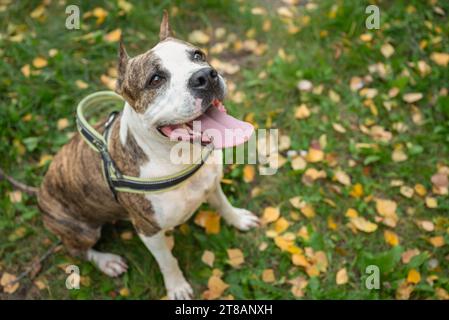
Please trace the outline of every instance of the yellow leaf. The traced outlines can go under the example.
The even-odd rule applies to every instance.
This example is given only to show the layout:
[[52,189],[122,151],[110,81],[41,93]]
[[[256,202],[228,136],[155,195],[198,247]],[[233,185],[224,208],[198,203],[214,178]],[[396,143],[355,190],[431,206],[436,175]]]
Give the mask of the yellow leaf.
[[313,148],[310,148],[306,156],[306,161],[312,163],[320,162],[323,160],[324,156],[324,152],[321,150]]
[[243,169],[243,180],[247,183],[249,183],[253,181],[255,176],[255,167],[252,165],[245,165]]
[[223,293],[229,286],[229,285],[222,280],[219,276],[214,275],[209,278],[208,283],[208,288],[209,288],[203,295],[205,299],[210,300],[219,298]]
[[346,217],[350,218],[354,218],[358,217],[358,213],[357,210],[356,210],[352,208],[348,208],[345,214]]
[[118,0],[117,3],[119,8],[128,13],[132,10],[133,6],[132,4],[124,0]]
[[421,184],[416,184],[414,187],[415,192],[420,196],[423,197],[426,195],[427,191],[425,187]]
[[15,284],[10,284],[11,282],[16,280],[16,276],[12,274],[5,272],[4,272],[0,280],[0,285],[3,286],[3,291],[6,293],[11,294],[15,292],[19,287],[20,286],[19,282],[13,283]]
[[215,212],[211,211],[207,211],[203,210],[198,213],[195,218],[194,221],[196,224],[204,228],[205,228],[207,234],[218,234],[220,231],[220,215]]
[[399,243],[399,238],[396,233],[393,232],[389,230],[385,230],[384,233],[384,238],[387,244],[388,244],[392,246],[397,246]]
[[276,236],[274,239],[275,244],[283,251],[289,251],[292,246],[294,246],[294,240],[287,239],[283,236]]
[[395,294],[396,299],[401,300],[407,300],[411,297],[410,296],[414,289],[414,286],[409,284],[405,281],[403,281],[398,287],[396,291],[396,296]]
[[381,48],[381,52],[384,57],[389,58],[395,51],[394,47],[390,44],[389,43],[385,43]]
[[356,183],[352,188],[351,193],[350,191],[350,196],[354,197],[355,198],[359,198],[363,196],[364,192],[363,187],[360,183]]
[[346,130],[341,124],[337,123],[332,123],[333,129],[338,132],[341,133],[345,133],[346,131]]
[[336,230],[338,227],[338,226],[333,218],[334,217],[329,216],[327,219],[327,224],[328,228],[332,230]]
[[120,296],[124,297],[128,297],[130,294],[130,290],[128,288],[124,287],[125,288],[121,288],[119,291]]
[[300,209],[303,214],[308,218],[312,218],[315,217],[315,211],[312,205],[308,204],[305,205],[305,206]]
[[441,247],[445,244],[445,240],[444,240],[443,236],[435,236],[430,238],[429,241],[434,247]]
[[300,106],[296,108],[295,113],[295,118],[298,119],[305,119],[309,117],[311,113],[310,112],[310,111],[305,104],[301,104]]
[[27,78],[29,77],[31,72],[30,67],[30,66],[31,65],[28,64],[24,65],[21,69],[22,74]]
[[45,6],[41,4],[37,7],[30,13],[30,17],[34,19],[37,19],[43,16],[45,12]]
[[124,231],[126,232],[122,232],[121,235],[120,234],[122,240],[128,241],[133,239],[133,235],[134,236],[132,231]]
[[436,198],[428,196],[428,197],[425,198],[425,202],[427,207],[430,208],[436,208],[438,207],[438,203]]
[[48,63],[46,59],[42,57],[36,57],[36,58],[32,60],[34,61],[32,63],[35,68],[42,68],[46,66],[47,66]]
[[407,278],[407,282],[413,284],[418,284],[421,280],[421,276],[419,272],[415,269],[410,269],[412,270],[409,270]]
[[38,167],[42,167],[44,166],[53,159],[53,156],[52,155],[44,154],[40,157],[40,160],[38,164]]
[[408,186],[404,186],[406,185],[400,187],[400,192],[404,197],[408,198],[412,198],[414,193],[414,189]]
[[408,103],[414,103],[422,99],[423,98],[423,94],[421,93],[408,93],[403,95],[403,100]]
[[342,285],[347,283],[348,281],[348,277],[346,268],[343,268],[339,270],[336,275],[336,284],[338,285]]
[[275,282],[275,277],[273,269],[265,269],[262,274],[262,280],[266,283],[271,283]]
[[335,179],[340,183],[346,186],[349,186],[351,183],[351,179],[348,174],[341,170],[336,170],[334,174]]
[[299,266],[306,267],[310,265],[306,258],[303,254],[293,254],[291,258],[294,265]]
[[303,157],[299,156],[297,156],[291,160],[291,165],[293,170],[302,170],[306,168],[307,164]]
[[200,30],[194,30],[194,31],[190,33],[188,38],[189,40],[189,42],[201,44],[203,45],[208,43],[210,41],[210,37],[204,32]]
[[370,42],[372,39],[373,38],[372,34],[368,33],[363,33],[365,34],[360,35],[360,40],[364,42]]
[[420,251],[417,249],[410,249],[406,251],[401,255],[402,262],[405,264],[408,264],[411,260],[414,257],[420,254]]
[[392,160],[395,162],[402,162],[408,159],[407,155],[404,151],[403,148],[395,148],[393,151],[392,156]]
[[75,83],[77,87],[81,89],[85,89],[88,88],[88,84],[85,82],[81,80],[76,80]]
[[105,20],[106,16],[107,18],[108,13],[106,10],[100,7],[96,7],[93,11],[93,16],[95,16],[97,18],[96,23],[98,25],[102,24]]
[[362,217],[356,217],[350,219],[351,222],[358,230],[369,233],[376,231],[378,227],[376,224],[369,221]]
[[57,125],[58,130],[63,130],[69,126],[69,122],[68,119],[64,118],[62,118],[58,120]]
[[229,264],[235,268],[235,267],[239,267],[240,265],[244,263],[244,257],[243,252],[239,249],[227,249],[227,253],[229,258]]
[[212,251],[206,250],[205,250],[202,256],[201,261],[207,265],[211,267],[213,267],[213,264],[215,259],[215,255]]
[[264,210],[264,212],[262,218],[262,222],[266,224],[272,222],[276,221],[279,218],[280,214],[280,209],[277,207],[266,207]]
[[398,217],[396,213],[397,205],[395,201],[384,199],[376,199],[376,209],[379,214],[383,217],[384,217],[383,222],[386,225],[391,227],[395,227],[397,223],[398,219]]
[[281,234],[283,232],[288,229],[289,225],[289,223],[285,218],[281,217],[274,223],[274,228],[277,233],[277,234]]
[[442,66],[446,67],[449,63],[449,54],[447,53],[443,53],[435,52],[431,54],[430,59],[440,66]]
[[9,192],[9,198],[11,203],[18,203],[22,201],[22,192],[18,190],[14,190],[16,191]]
[[107,42],[117,42],[120,40],[122,32],[121,29],[118,28],[110,32],[104,36],[104,40]]

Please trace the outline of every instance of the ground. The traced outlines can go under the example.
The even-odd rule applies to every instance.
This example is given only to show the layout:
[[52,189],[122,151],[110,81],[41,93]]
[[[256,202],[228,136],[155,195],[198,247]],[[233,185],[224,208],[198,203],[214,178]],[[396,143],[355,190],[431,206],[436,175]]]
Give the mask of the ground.
[[[247,208],[263,218],[264,226],[244,234],[228,226],[204,205],[199,216],[172,232],[173,250],[197,298],[274,299],[448,299],[449,229],[448,208],[449,138],[448,57],[449,7],[447,1],[371,1],[380,7],[380,29],[367,29],[365,22],[370,13],[365,13],[368,1],[311,1],[305,6],[293,1],[155,1],[133,3],[122,1],[91,1],[80,4],[81,30],[70,30],[65,27],[65,1],[3,1],[1,6],[0,99],[1,167],[15,178],[35,186],[39,184],[51,158],[75,131],[74,114],[76,103],[86,94],[111,87],[114,81],[118,38],[121,31],[131,56],[143,52],[156,43],[162,9],[168,9],[172,18],[172,26],[179,38],[193,41],[208,50],[211,62],[230,80],[230,94],[225,104],[231,113],[254,123],[258,128],[277,128],[282,138],[280,165],[275,175],[259,175],[258,167],[228,164],[223,187],[233,205]],[[128,262],[129,270],[124,276],[112,279],[99,272],[89,263],[71,258],[63,248],[50,257],[17,287],[3,288],[0,299],[162,299],[165,294],[162,278],[154,260],[128,224],[121,222],[105,227],[98,249],[122,255]],[[7,182],[1,181],[0,187],[0,273],[4,279],[19,274],[56,241],[55,237],[44,229],[35,198],[13,191]],[[67,290],[65,267],[72,264],[79,266],[82,278],[80,290]],[[370,264],[379,269],[379,287],[374,289],[376,272],[365,270]]]

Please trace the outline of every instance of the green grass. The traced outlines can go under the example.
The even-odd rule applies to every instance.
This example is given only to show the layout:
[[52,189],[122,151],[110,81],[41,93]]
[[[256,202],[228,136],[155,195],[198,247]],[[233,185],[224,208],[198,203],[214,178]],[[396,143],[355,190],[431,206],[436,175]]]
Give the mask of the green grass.
[[[360,200],[350,196],[351,186],[344,186],[332,180],[335,169],[326,162],[308,164],[308,168],[324,169],[329,177],[307,186],[302,183],[303,171],[293,171],[288,162],[274,176],[259,176],[250,184],[243,182],[243,166],[227,166],[226,176],[233,184],[223,186],[233,205],[246,207],[260,215],[266,206],[280,206],[282,216],[291,222],[288,231],[296,233],[303,225],[309,230],[309,241],[297,237],[296,246],[325,251],[329,262],[329,268],[317,277],[309,277],[302,267],[293,266],[289,253],[281,251],[267,235],[268,226],[244,234],[222,223],[219,235],[209,235],[191,221],[186,235],[176,229],[174,254],[199,299],[213,270],[200,261],[204,250],[214,251],[216,257],[214,267],[224,271],[223,280],[231,286],[225,293],[237,299],[294,299],[288,280],[302,275],[308,280],[304,299],[394,299],[397,289],[412,267],[418,270],[422,278],[411,294],[412,299],[437,298],[436,288],[449,289],[448,267],[449,253],[448,215],[449,203],[447,196],[436,195],[439,208],[428,209],[422,197],[415,194],[410,200],[399,193],[399,188],[390,186],[391,180],[400,179],[407,185],[423,184],[431,195],[431,176],[436,173],[438,165],[449,165],[449,100],[440,90],[448,87],[449,69],[434,63],[430,58],[432,52],[449,52],[448,4],[441,0],[436,4],[446,12],[446,16],[437,15],[429,1],[381,1],[381,30],[365,30],[367,1],[321,1],[315,10],[309,11],[299,6],[294,21],[301,29],[297,34],[289,34],[285,23],[275,11],[282,1],[200,1],[150,1],[146,4],[136,3],[129,14],[120,15],[116,2],[91,1],[80,4],[81,14],[101,6],[109,13],[102,25],[97,26],[94,18],[82,19],[82,30],[69,31],[64,27],[66,7],[55,1],[45,9],[45,20],[31,19],[30,14],[41,2],[13,2],[0,15],[1,34],[0,65],[0,166],[16,178],[32,185],[38,185],[48,166],[39,164],[42,155],[55,154],[75,129],[74,118],[75,106],[84,95],[106,88],[99,79],[115,62],[117,43],[108,43],[102,40],[103,35],[117,28],[122,28],[129,53],[135,55],[148,49],[156,43],[162,9],[177,7],[177,14],[170,19],[179,39],[187,39],[191,30],[200,29],[210,33],[221,26],[241,40],[246,40],[248,30],[254,29],[256,40],[269,46],[261,57],[228,50],[214,56],[223,61],[234,60],[240,63],[241,73],[229,77],[246,96],[242,103],[226,102],[231,114],[242,117],[252,112],[259,127],[264,128],[269,124],[291,138],[291,150],[307,150],[312,141],[326,135],[325,153],[337,155],[338,167],[350,175],[352,184],[362,183],[365,195]],[[137,237],[125,242],[119,234],[133,229],[129,223],[120,223],[104,227],[98,248],[119,254],[128,260],[131,269],[121,278],[111,279],[97,271],[91,264],[70,258],[63,249],[47,260],[37,278],[48,283],[48,289],[40,290],[28,279],[23,280],[19,289],[12,295],[0,293],[0,298],[69,299],[159,299],[165,295],[162,278],[154,260]],[[54,236],[44,229],[35,198],[24,195],[20,203],[12,203],[8,195],[12,188],[3,180],[0,184],[0,271],[18,275],[33,259],[46,251]],[[376,205],[365,196],[382,197],[397,201],[399,221],[394,230],[379,223],[375,233],[353,232],[347,225],[346,209],[353,208],[370,221],[375,221]],[[364,105],[364,98],[349,89],[350,78],[370,75],[369,66],[380,62],[391,70],[384,78],[371,73],[372,82],[365,86],[379,90],[374,100],[377,114]],[[84,279],[80,290],[66,290],[65,283],[66,275],[60,266],[68,263],[79,264]],[[291,218],[292,207],[288,200],[298,195],[316,208],[316,218],[308,219],[301,215],[297,221]],[[382,271],[380,290],[365,289],[365,267],[376,263]],[[394,134],[389,142],[377,142],[360,130],[361,124],[367,127],[378,124]],[[422,115],[423,123],[419,126],[412,121],[412,107],[402,100],[402,94],[419,91],[425,96],[415,104]],[[25,77],[20,70],[38,55],[48,59],[48,65],[38,74]],[[236,270],[227,263],[227,248],[241,248],[246,262]],[[295,86],[300,79],[308,79],[316,86],[323,85],[323,93],[299,92]],[[300,121],[294,118],[295,107],[304,102],[313,112],[309,118]],[[391,155],[396,144],[402,144],[408,157],[405,162],[393,162]],[[408,264],[400,262],[400,253],[417,247],[422,253]],[[399,236],[400,244],[394,248],[385,242],[383,230],[393,230]],[[431,72],[423,77],[409,64],[424,60],[431,68]],[[344,267],[348,270],[349,283],[339,286],[335,282],[336,272]],[[277,282],[267,284],[260,279],[263,269],[273,268]],[[416,226],[416,219],[434,221],[436,231],[426,232]],[[380,48],[386,41],[394,46],[395,52],[389,59],[381,55]],[[427,241],[433,236],[443,236],[446,244],[437,249]],[[256,5],[270,8],[267,16],[252,15],[251,8]],[[24,31],[22,42],[11,42],[14,30]],[[377,143],[378,149],[358,149],[357,143]],[[58,130],[57,121],[63,118],[69,119],[69,128]],[[394,86],[401,90],[396,98],[388,98],[388,92]],[[327,218],[332,217],[338,225],[337,230],[328,229]],[[340,122],[346,129],[346,133],[338,133],[331,126]],[[403,123],[409,128],[404,132],[395,132],[395,123]],[[335,91],[341,98],[338,103],[329,98],[329,90]],[[360,34],[372,34],[371,42],[360,41]],[[265,19],[271,20],[271,30],[262,31]],[[77,88],[76,79],[88,83],[87,89]],[[386,100],[395,104],[390,112],[382,106]],[[119,294],[121,288],[129,288],[130,296],[124,297]],[[248,195],[257,186],[261,193],[252,198]],[[58,49],[58,55],[49,58],[49,49]],[[269,245],[263,252],[257,248],[263,241]],[[438,276],[432,285],[425,280],[432,275]],[[279,52],[281,48],[291,60],[283,59]],[[81,37],[93,32],[91,42]],[[331,199],[336,207],[329,206],[324,199]],[[264,80],[258,76],[262,71],[268,75]],[[310,16],[310,21],[304,24],[304,16]]]

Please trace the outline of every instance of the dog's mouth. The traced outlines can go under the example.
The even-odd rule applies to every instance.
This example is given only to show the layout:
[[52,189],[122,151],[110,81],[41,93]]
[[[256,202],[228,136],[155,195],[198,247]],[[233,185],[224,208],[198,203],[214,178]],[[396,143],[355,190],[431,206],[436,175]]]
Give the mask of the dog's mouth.
[[218,149],[240,145],[248,140],[253,133],[254,127],[249,123],[237,119],[227,114],[226,109],[220,100],[214,99],[205,112],[196,118],[187,122],[179,124],[171,124],[162,126],[158,128],[159,132],[168,138],[173,141],[188,141],[192,143],[198,142],[204,145],[212,143],[214,148]]

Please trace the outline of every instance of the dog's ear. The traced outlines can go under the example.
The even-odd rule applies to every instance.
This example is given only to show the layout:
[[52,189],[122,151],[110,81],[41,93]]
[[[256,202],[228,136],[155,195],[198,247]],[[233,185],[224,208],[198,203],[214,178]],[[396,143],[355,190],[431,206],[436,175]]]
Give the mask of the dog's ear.
[[123,38],[121,37],[119,44],[118,61],[118,76],[116,86],[116,91],[121,94],[121,90],[122,86],[124,80],[128,62],[129,58],[128,54],[127,53],[123,42]]
[[160,27],[160,31],[159,36],[161,42],[167,38],[172,36],[172,31],[169,22],[169,18],[167,10],[164,10],[163,12],[163,16],[162,21]]

